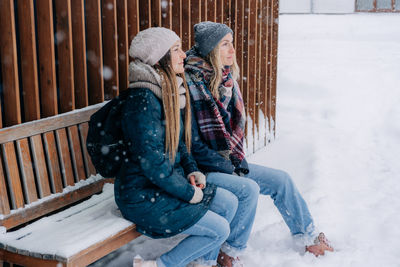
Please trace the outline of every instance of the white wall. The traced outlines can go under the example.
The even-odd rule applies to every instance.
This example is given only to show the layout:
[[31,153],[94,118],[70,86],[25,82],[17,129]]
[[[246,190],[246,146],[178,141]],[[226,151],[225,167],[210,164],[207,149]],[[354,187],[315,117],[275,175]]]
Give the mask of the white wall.
[[310,0],[279,0],[280,12],[281,13],[310,13],[311,11],[311,9]]
[[314,2],[313,9],[314,13],[353,13],[355,10],[355,1],[353,0],[313,0]]
[[355,9],[355,0],[279,0],[280,8],[280,13],[353,13]]

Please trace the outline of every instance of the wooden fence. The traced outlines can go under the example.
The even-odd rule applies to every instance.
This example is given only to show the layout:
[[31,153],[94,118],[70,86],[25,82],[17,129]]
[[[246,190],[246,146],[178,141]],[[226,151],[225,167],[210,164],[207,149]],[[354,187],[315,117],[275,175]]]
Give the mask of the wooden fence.
[[355,7],[356,12],[400,12],[400,0],[356,0],[356,9]]
[[206,20],[227,23],[234,31],[234,40],[241,72],[240,84],[243,93],[249,120],[248,135],[253,137],[248,145],[249,150],[254,150],[260,143],[264,145],[268,140],[269,133],[274,131],[276,86],[278,14],[278,0],[36,0],[0,0],[0,93],[1,99],[0,128],[59,114],[91,105],[110,99],[128,87],[129,44],[137,32],[151,26],[161,26],[171,28],[182,37],[184,50],[189,49],[193,44],[193,24]]

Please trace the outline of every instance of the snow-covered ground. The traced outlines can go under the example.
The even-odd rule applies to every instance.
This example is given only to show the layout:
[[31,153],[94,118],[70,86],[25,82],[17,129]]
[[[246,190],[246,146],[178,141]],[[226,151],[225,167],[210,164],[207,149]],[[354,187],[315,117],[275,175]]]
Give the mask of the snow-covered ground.
[[[277,137],[268,147],[249,157],[250,161],[286,170],[290,173],[307,202],[317,225],[333,243],[337,251],[318,258],[308,254],[302,255],[295,251],[287,228],[269,197],[260,197],[257,215],[247,252],[243,255],[247,267],[293,267],[312,266],[335,267],[400,267],[400,61],[400,14],[356,14],[352,15],[284,15],[280,17],[279,40],[277,115]],[[155,240],[142,237],[97,262],[93,266],[131,266],[133,256],[139,253],[145,258],[154,258],[170,248],[179,238]]]

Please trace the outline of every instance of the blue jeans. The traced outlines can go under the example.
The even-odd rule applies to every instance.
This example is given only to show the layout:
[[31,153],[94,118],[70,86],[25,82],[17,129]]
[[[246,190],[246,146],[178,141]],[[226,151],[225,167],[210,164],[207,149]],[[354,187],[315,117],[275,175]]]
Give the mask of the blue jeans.
[[158,258],[157,263],[157,267],[183,267],[195,259],[199,259],[199,263],[206,265],[215,265],[218,254],[218,252],[213,257],[201,258],[203,256],[210,253],[212,251],[219,251],[220,246],[223,244],[230,234],[230,223],[236,213],[238,205],[238,200],[236,196],[227,190],[221,188],[217,188],[216,194],[206,214],[194,225],[183,232],[183,234],[187,234],[188,236],[172,249]]
[[[233,193],[239,200],[237,211],[233,219],[230,223],[231,232],[225,243],[222,245],[221,250],[230,256],[235,257],[239,254],[238,253],[246,248],[255,217],[260,189],[256,182],[249,179],[244,179],[238,176],[229,174],[215,172],[207,173],[207,182],[215,184],[220,188],[226,189]],[[215,250],[204,256],[203,258],[206,259],[214,257],[214,255],[218,255],[219,251]]]
[[314,230],[314,224],[306,203],[297,189],[291,178],[287,173],[283,171],[249,163],[249,173],[245,177],[252,179],[259,185],[261,194],[270,196],[273,200],[275,205],[281,214],[285,222],[289,228],[292,235],[304,235],[308,236],[315,235]]

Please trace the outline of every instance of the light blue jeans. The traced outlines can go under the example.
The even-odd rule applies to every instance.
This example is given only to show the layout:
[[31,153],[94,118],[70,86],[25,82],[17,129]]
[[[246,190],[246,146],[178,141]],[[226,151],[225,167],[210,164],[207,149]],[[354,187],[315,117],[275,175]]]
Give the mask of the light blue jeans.
[[[236,175],[215,172],[207,173],[207,182],[215,184],[220,188],[226,189],[233,193],[237,197],[239,202],[236,214],[230,224],[231,232],[225,243],[221,246],[221,250],[230,256],[235,257],[246,248],[253,224],[256,212],[260,189],[257,183],[249,179],[244,179]],[[218,248],[202,257],[206,260],[211,259],[217,256],[219,252]]]
[[259,165],[249,163],[249,173],[245,177],[252,179],[259,185],[261,194],[270,196],[273,200],[275,205],[278,209],[293,236],[301,236],[303,235],[311,237],[315,235],[314,223],[309,211],[307,205],[295,185],[290,176],[285,172],[280,170],[274,169]]
[[209,211],[194,225],[183,232],[183,234],[187,234],[188,236],[172,249],[158,258],[157,263],[157,267],[183,267],[194,260],[198,259],[212,251],[218,251],[213,258],[209,257],[200,260],[203,265],[216,265],[216,260],[218,255],[219,247],[223,244],[230,234],[230,223],[236,213],[238,205],[238,199],[234,194],[227,190],[221,188],[217,188],[216,194],[209,207]]

